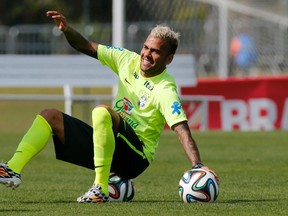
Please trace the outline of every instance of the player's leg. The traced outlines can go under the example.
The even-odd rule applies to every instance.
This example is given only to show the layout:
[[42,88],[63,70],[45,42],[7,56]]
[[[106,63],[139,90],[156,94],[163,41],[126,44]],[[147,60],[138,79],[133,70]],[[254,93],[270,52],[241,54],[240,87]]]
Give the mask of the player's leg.
[[[118,118],[112,115],[120,116],[109,109],[107,109],[112,117],[113,126],[112,129],[115,135],[117,133],[116,139],[113,134],[113,136],[116,141],[115,149],[113,156],[111,171],[116,173],[125,178],[133,178],[137,176],[141,173],[148,167],[149,163],[143,151],[143,144],[139,139],[132,128],[127,124],[121,118],[117,119]],[[56,154],[56,158],[68,162],[94,170],[94,148],[93,136],[94,132],[93,128],[80,120],[67,115],[63,114],[65,133],[65,144],[63,144],[57,136],[53,136]],[[77,199],[78,202],[103,202],[107,201],[107,196],[101,194],[99,189],[97,185],[93,184],[92,188],[82,196]],[[101,199],[97,199],[96,193],[101,197]],[[102,140],[101,134],[97,137]],[[109,153],[112,150],[108,150]],[[105,114],[106,116],[110,116]]]
[[[107,107],[102,108],[97,107],[93,112],[93,139],[94,159],[96,176],[95,181],[91,189],[90,189],[83,195],[76,200],[79,202],[103,202],[103,188],[106,186],[108,191],[108,179],[110,171],[115,173],[125,179],[131,179],[136,177],[142,173],[149,165],[149,162],[146,157],[143,148],[144,144],[139,139],[132,127],[127,124],[119,115],[119,114]],[[103,121],[107,121],[108,123],[103,123]],[[116,143],[115,145],[111,145],[112,143]],[[98,178],[100,174],[102,178]],[[112,137],[115,139],[108,139]],[[99,164],[96,164],[98,160]],[[108,194],[108,192],[104,194]]]
[[100,198],[104,196],[108,198],[108,183],[112,160],[115,148],[115,134],[117,134],[117,130],[119,123],[120,119],[119,114],[109,107],[104,105],[95,107],[92,113],[93,133],[93,145],[95,173],[95,178],[94,183],[91,189],[86,193],[82,196],[77,199],[78,202],[100,202],[104,200],[98,198],[100,193]]
[[104,194],[108,194],[108,182],[112,159],[115,148],[115,137],[113,129],[113,122],[113,118],[119,118],[118,114],[112,117],[114,111],[107,107],[96,107],[92,113],[93,132],[94,154],[95,176],[94,184],[100,185]]
[[[114,134],[117,130],[120,118],[118,114],[110,108],[105,106],[99,106],[93,110],[92,116],[93,122],[93,128],[80,120],[67,115],[63,114],[65,132],[65,136],[63,139],[65,143],[57,136],[53,136],[56,154],[57,159],[64,160],[64,161],[82,166],[95,170],[96,174],[94,183],[91,189],[81,197],[79,197],[78,202],[104,202],[108,201],[108,182],[111,164],[115,146],[115,141]],[[97,196],[93,195],[97,194]]]
[[16,188],[21,182],[21,178],[20,174],[22,170],[33,157],[37,154],[45,147],[48,142],[52,132],[56,131],[60,136],[64,137],[63,126],[63,120],[61,112],[54,110],[44,110],[38,115],[37,115],[29,129],[23,137],[18,146],[14,155],[8,162],[4,164],[0,164],[0,183],[5,184],[10,187]]

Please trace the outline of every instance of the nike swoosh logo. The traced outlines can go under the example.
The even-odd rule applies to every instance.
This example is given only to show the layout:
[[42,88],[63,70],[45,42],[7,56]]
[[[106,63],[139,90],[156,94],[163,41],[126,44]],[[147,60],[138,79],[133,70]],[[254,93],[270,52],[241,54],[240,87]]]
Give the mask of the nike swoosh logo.
[[95,168],[100,168],[105,166],[103,165],[99,165],[101,166],[95,166]]
[[125,80],[129,85],[132,85],[127,79],[126,77]]

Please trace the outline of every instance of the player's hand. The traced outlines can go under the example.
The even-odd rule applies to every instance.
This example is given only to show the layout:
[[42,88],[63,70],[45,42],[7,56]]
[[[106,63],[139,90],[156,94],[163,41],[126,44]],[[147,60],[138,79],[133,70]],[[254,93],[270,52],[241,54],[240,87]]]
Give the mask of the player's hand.
[[214,175],[216,180],[219,186],[220,183],[218,175],[212,170],[208,167],[207,166],[203,166],[203,167],[200,168],[203,169],[204,169],[208,171]]
[[63,32],[67,30],[69,26],[68,25],[67,21],[64,15],[56,11],[48,11],[47,10],[46,15],[54,19],[55,24],[58,26],[59,30],[63,31]]

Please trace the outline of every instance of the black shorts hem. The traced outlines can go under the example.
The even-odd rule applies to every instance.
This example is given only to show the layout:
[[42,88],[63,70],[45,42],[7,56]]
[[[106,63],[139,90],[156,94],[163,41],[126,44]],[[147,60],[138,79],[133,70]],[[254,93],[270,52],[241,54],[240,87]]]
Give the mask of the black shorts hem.
[[[59,140],[57,136],[53,136],[54,145],[56,157],[57,159],[94,170],[94,162],[93,129],[91,126],[80,120],[63,113],[64,124],[65,140],[64,144]],[[115,139],[115,149],[111,166],[111,172],[115,172],[115,173],[123,178],[132,179],[136,177],[142,173],[149,165],[148,159],[142,157],[132,149],[129,146],[124,139],[119,137]],[[138,138],[133,129],[121,119],[119,128],[119,132],[134,145],[137,150],[143,151],[143,144]]]

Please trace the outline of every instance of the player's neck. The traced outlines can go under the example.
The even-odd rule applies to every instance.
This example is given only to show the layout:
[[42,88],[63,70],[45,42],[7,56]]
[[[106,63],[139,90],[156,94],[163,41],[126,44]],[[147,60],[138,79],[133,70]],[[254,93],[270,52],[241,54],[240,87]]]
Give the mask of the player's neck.
[[152,73],[145,73],[145,72],[141,70],[140,73],[144,78],[149,78],[154,77],[160,74],[165,71],[166,68],[162,69],[164,70],[160,70]]

